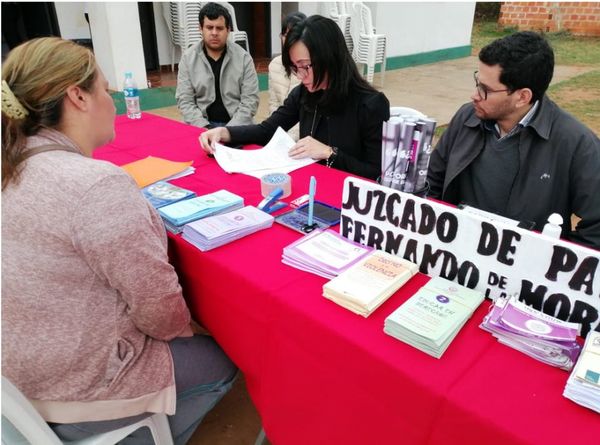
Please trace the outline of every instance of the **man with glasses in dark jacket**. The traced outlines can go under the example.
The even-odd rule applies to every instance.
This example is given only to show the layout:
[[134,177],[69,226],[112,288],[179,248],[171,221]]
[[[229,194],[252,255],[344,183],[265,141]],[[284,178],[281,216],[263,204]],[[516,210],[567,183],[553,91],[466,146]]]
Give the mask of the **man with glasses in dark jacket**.
[[[479,68],[474,74],[475,88],[471,103],[465,104],[456,113],[432,154],[428,174],[430,196],[454,204],[462,203],[520,221],[533,221],[536,229],[541,231],[550,214],[558,213],[563,217],[562,237],[600,250],[600,140],[592,131],[560,108],[545,95],[553,75],[554,65],[554,53],[547,41],[539,34],[532,32],[518,32],[492,42],[482,49],[479,55]],[[574,213],[579,220],[575,228],[571,229],[571,217]]]

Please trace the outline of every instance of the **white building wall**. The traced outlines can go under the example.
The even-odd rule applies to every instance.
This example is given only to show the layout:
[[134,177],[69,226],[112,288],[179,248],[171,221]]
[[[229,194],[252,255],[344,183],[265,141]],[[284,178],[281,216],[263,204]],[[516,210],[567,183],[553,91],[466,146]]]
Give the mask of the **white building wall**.
[[170,65],[178,62],[181,56],[181,49],[177,46],[173,47],[171,43],[171,37],[166,22],[165,14],[164,10],[167,5],[167,2],[153,2],[153,6],[157,43],[157,47],[159,63],[161,65]]
[[66,39],[90,39],[90,32],[88,24],[84,16],[84,2],[55,2],[55,8],[59,25],[61,36]]
[[139,17],[138,6],[136,2],[90,2],[88,6],[94,50],[97,62],[101,68],[109,84],[110,89],[122,91],[123,87],[124,74],[127,70],[132,72],[137,84],[140,89],[147,88],[147,81]]
[[371,7],[373,21],[377,33],[387,34],[387,56],[390,57],[415,54],[443,49],[465,46],[470,44],[475,7],[475,2],[407,2],[403,3],[392,2],[378,4],[366,3]]
[[[373,25],[378,33],[386,34],[388,38],[387,57],[403,56],[469,45],[476,2],[425,2],[365,2],[372,10]],[[89,32],[83,14],[84,2],[55,2],[61,32],[64,38],[74,39],[79,38],[89,38]],[[175,49],[174,56],[170,37],[163,13],[163,2],[154,2],[154,10],[159,61],[160,65],[169,65],[173,62],[178,63],[181,54],[179,48]],[[279,41],[280,19],[284,8],[280,2],[273,2],[271,9],[271,40],[273,55],[281,52]],[[328,16],[332,6],[330,2],[306,2],[297,2],[297,9],[308,15],[317,14]],[[125,52],[130,57],[138,52],[142,52],[141,41],[135,36],[130,39],[124,39],[128,48]],[[107,29],[117,30],[127,26],[117,14],[114,18],[119,24],[110,25]],[[97,8],[101,5],[119,5],[119,3],[105,3],[87,2],[87,9]],[[139,28],[137,4],[132,2],[130,8]],[[99,37],[101,42],[111,41],[107,36],[94,36],[94,46]],[[119,61],[118,65],[127,64]]]

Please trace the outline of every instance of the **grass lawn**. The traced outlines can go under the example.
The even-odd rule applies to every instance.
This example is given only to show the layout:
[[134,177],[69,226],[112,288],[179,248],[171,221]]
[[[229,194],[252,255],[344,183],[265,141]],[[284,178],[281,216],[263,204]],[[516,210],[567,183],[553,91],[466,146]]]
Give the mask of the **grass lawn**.
[[[547,33],[546,37],[554,49],[555,55],[555,64],[560,65],[570,65],[591,67],[591,71],[553,85],[549,88],[548,95],[560,106],[583,122],[597,134],[600,135],[600,38],[574,36],[566,32]],[[516,31],[512,29],[500,30],[495,22],[475,22],[473,27],[472,38],[473,55],[478,54],[481,48],[491,41]]]

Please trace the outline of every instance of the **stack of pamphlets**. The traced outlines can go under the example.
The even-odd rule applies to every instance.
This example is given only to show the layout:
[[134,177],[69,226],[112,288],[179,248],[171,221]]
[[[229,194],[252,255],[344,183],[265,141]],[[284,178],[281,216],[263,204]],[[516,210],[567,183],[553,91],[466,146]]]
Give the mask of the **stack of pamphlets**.
[[410,193],[422,193],[426,188],[426,179],[430,155],[432,151],[432,142],[436,121],[427,117],[411,115],[391,116],[389,120],[383,123],[382,146],[382,168],[381,181],[382,185],[398,190]]
[[513,297],[509,298],[497,298],[493,305],[481,324],[481,328],[490,332],[497,338],[499,342],[514,348],[542,362],[567,370],[571,370],[581,350],[581,346],[576,342],[576,338],[579,333],[580,325],[563,321],[546,314],[531,307]]
[[184,224],[209,216],[227,212],[243,207],[244,203],[243,198],[225,190],[221,190],[212,193],[181,201],[159,208],[158,211],[164,222],[166,229],[175,234],[182,232]]
[[223,214],[213,216],[195,221],[184,226],[183,233],[183,238],[203,251],[207,251],[241,238],[245,236],[263,229],[269,228],[273,223],[274,217],[252,206],[247,206],[243,208]]
[[581,405],[600,413],[600,332],[592,331],[588,335],[584,346],[580,356],[567,382],[563,395]]
[[418,265],[384,251],[375,250],[351,266],[323,286],[323,296],[333,301],[343,307],[357,314],[367,317],[413,276],[418,272]]
[[195,197],[197,195],[193,191],[176,186],[168,182],[163,181],[159,181],[142,189],[142,192],[145,198],[149,201],[151,205],[157,209],[176,202]]
[[484,294],[439,277],[430,280],[404,303],[385,319],[384,332],[436,358],[440,358],[466,322],[484,299]]
[[332,230],[317,229],[296,241],[283,249],[282,262],[298,269],[313,273],[326,278],[331,279],[338,275],[372,251],[372,247],[362,245],[346,238]]

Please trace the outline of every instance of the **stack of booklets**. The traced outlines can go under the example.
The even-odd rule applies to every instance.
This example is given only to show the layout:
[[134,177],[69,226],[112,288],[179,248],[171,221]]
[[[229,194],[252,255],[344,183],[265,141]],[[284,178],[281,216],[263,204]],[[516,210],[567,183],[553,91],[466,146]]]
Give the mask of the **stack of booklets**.
[[164,222],[166,229],[175,234],[179,233],[183,230],[183,226],[188,223],[208,216],[220,214],[241,208],[244,204],[243,198],[225,190],[221,190],[212,193],[181,201],[159,208],[158,211]]
[[484,296],[481,292],[470,289],[440,277],[436,277],[430,280],[404,303],[385,319],[384,332],[436,358],[440,358],[463,326],[483,300]]
[[345,308],[357,314],[367,317],[413,276],[418,272],[418,265],[384,251],[375,250],[348,268],[323,286],[323,296]]
[[330,279],[335,277],[365,256],[372,252],[374,248],[351,241],[333,230],[318,229],[296,241],[283,249],[282,263]]
[[198,220],[185,225],[183,231],[183,238],[203,251],[207,251],[241,238],[257,231],[271,227],[274,221],[274,217],[252,206],[246,206],[244,208]]
[[581,405],[600,413],[600,332],[592,331],[588,335],[584,346],[580,356],[567,382],[563,395]]
[[513,298],[497,298],[493,305],[481,324],[481,328],[493,334],[499,342],[514,348],[542,362],[567,370],[571,370],[581,350],[581,346],[576,342],[576,338],[579,333],[580,325],[563,321],[535,309]]
[[151,205],[157,209],[173,203],[192,198],[196,196],[196,193],[190,190],[176,186],[168,182],[163,181],[159,181],[142,189],[143,196],[149,201]]

